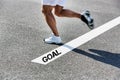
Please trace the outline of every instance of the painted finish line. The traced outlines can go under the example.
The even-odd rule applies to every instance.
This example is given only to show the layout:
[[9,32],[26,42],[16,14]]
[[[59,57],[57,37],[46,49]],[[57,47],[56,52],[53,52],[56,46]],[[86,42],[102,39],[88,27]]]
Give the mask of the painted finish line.
[[43,64],[45,65],[51,62],[60,57],[64,55],[70,51],[80,46],[96,37],[107,31],[120,24],[120,16],[106,23],[101,26],[100,26],[97,28],[93,30],[92,30],[85,34],[67,43],[49,52],[37,58],[32,60],[31,62]]

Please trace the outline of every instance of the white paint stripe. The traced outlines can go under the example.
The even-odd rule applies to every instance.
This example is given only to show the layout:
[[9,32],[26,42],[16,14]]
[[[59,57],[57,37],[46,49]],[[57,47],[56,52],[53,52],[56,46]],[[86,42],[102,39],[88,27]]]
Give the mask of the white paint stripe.
[[[49,63],[50,62],[51,62],[56,59],[62,56],[72,50],[82,45],[92,39],[98,36],[107,31],[116,26],[120,24],[120,16],[112,20],[97,28],[93,30],[92,30],[89,32],[71,41],[53,50],[37,58],[31,61],[33,62],[43,64],[45,65]],[[59,53],[60,52],[62,53],[60,54],[59,55],[54,57],[50,60],[49,60],[46,62],[45,62],[42,60],[43,58],[44,57],[48,55],[49,55],[49,58],[51,57],[50,54],[52,54],[53,51],[54,53],[56,49]]]

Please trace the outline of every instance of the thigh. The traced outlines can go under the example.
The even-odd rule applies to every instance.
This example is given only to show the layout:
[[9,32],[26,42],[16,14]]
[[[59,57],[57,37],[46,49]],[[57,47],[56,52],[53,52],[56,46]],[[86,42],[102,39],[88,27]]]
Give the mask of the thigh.
[[52,12],[52,11],[54,7],[49,5],[43,5],[42,10],[43,13],[47,13]]
[[63,10],[63,6],[56,5],[55,8],[55,13],[58,14]]

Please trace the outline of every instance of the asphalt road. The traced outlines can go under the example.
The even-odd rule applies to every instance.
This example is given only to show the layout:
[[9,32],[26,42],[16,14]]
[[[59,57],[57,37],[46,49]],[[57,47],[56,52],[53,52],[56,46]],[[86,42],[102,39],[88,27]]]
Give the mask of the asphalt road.
[[[48,37],[51,33],[51,32],[45,21],[41,11],[41,5],[40,1],[36,0],[0,0],[0,80],[120,80],[120,25],[117,26],[94,39],[81,46],[65,55],[47,65],[43,65],[34,63],[31,63],[31,60],[36,58],[49,51],[60,46],[56,45],[52,45],[46,44],[43,42],[43,38]],[[103,24],[119,16],[120,16],[120,0],[78,0],[72,1],[74,0],[68,0],[65,7],[66,8],[73,10],[77,12],[81,12],[86,9],[91,11],[91,13],[95,20],[95,27],[98,27]],[[57,21],[57,26],[58,28],[63,41],[65,43],[86,33],[90,31],[85,24],[78,19],[62,18],[60,18],[56,17]]]

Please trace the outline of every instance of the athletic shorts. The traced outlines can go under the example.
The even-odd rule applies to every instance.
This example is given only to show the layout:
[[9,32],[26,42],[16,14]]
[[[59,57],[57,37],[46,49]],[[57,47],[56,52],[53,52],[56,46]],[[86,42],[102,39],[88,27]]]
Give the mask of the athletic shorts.
[[57,5],[64,6],[66,0],[42,0],[42,4],[45,5],[56,6]]

